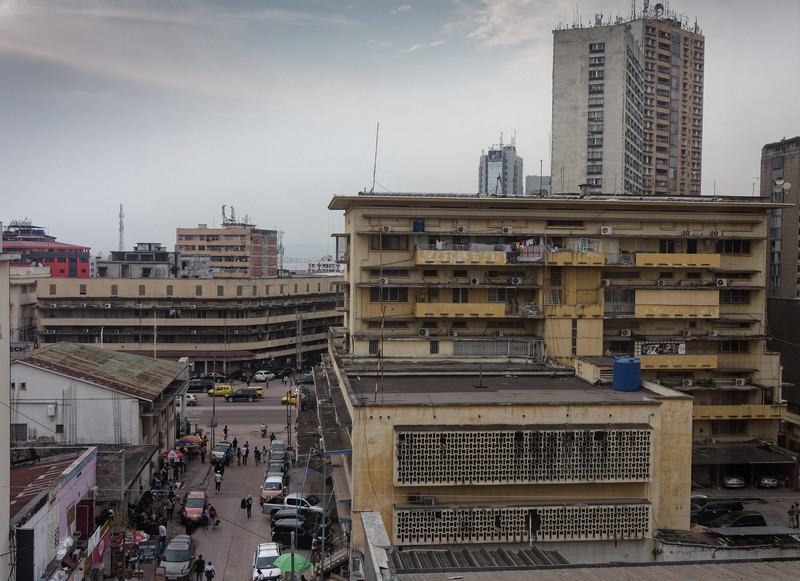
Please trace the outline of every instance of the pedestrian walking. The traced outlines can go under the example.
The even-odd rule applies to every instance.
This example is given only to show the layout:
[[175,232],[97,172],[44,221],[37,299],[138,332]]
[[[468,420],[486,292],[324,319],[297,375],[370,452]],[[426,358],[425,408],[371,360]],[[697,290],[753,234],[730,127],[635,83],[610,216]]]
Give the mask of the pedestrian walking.
[[266,445],[265,444],[262,448],[262,458],[265,464],[268,460],[268,453]]
[[246,441],[242,449],[242,464],[247,466],[247,462],[249,453],[249,443]]
[[226,424],[223,429],[224,436],[224,440],[227,440],[228,438],[228,427]]
[[271,442],[272,443],[276,438],[275,433],[273,432],[271,432],[269,438]]
[[238,445],[238,440],[235,436],[232,442],[232,447],[233,445],[234,450],[237,449]]
[[237,465],[241,465],[242,456],[242,452],[241,448],[237,448],[236,451],[236,455]]
[[247,518],[251,518],[253,501],[251,495],[248,495],[246,502],[246,506]]
[[214,477],[216,493],[220,493],[221,482],[223,477],[221,473],[219,472],[214,472]]
[[261,454],[261,453],[260,449],[256,446],[254,450],[254,456],[255,464],[258,465],[260,464]]
[[201,445],[200,450],[201,463],[204,464],[205,462],[206,455],[206,451],[205,446]]
[[167,535],[167,530],[165,525],[162,521],[158,528],[159,536],[159,540],[158,555],[162,554],[164,550],[166,545]]
[[166,511],[168,520],[172,520],[174,514],[175,502],[173,498],[169,497],[168,498],[165,504],[166,508]]
[[209,514],[209,509],[204,507],[202,512],[201,519],[201,523],[204,530],[208,530]]
[[218,514],[216,509],[213,505],[209,505],[209,517],[212,523],[212,530],[216,529],[219,522]]
[[204,570],[206,578],[207,581],[211,581],[215,576],[215,569],[211,561],[209,561]]
[[185,526],[185,534],[188,535],[192,535],[193,531],[193,522],[189,520],[187,520]]
[[297,456],[298,453],[297,448],[295,448],[292,453],[291,458],[291,464],[293,468],[296,466]]
[[195,574],[195,581],[202,581],[203,574],[205,569],[205,562],[201,553],[195,561],[193,570]]

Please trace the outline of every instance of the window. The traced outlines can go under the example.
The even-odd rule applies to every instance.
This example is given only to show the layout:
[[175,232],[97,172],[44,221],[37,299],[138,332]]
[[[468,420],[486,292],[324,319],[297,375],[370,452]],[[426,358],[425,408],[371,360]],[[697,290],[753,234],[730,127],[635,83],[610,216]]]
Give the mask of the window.
[[117,296],[118,294],[118,285],[114,284],[112,284],[111,287],[111,295],[113,296]]
[[404,329],[408,327],[408,324],[405,322],[391,321],[370,321],[368,324],[368,328],[373,329]]
[[224,295],[224,286],[222,285],[217,285],[217,296],[219,297],[223,297]]
[[458,303],[465,304],[469,302],[469,289],[465,288],[453,288],[452,291],[452,303]]
[[371,339],[368,343],[368,355],[379,355],[380,351],[380,339]]
[[12,423],[10,426],[11,440],[19,442],[20,441],[27,441],[28,435],[27,424],[16,424]]
[[495,288],[494,287],[489,289],[488,298],[488,302],[500,302],[502,303],[515,300],[516,296],[516,288],[501,288],[503,287]]
[[750,304],[750,291],[746,289],[720,289],[719,300],[720,304]]
[[434,269],[426,269],[428,270],[423,270],[422,275],[424,277],[437,277],[438,275],[438,271]]
[[746,434],[746,420],[714,420],[712,423],[712,435],[729,435]]
[[603,106],[604,104],[604,98],[602,97],[590,97],[588,100],[588,106],[591,107]]
[[468,277],[468,271],[466,270],[455,270],[453,274],[454,278],[464,278]]
[[604,91],[604,84],[600,83],[589,84],[589,93],[592,94],[603,93]]
[[603,111],[589,111],[588,116],[588,118],[589,122],[598,122],[603,121]]
[[79,287],[79,294],[82,295],[86,295],[87,291],[86,286],[86,284],[80,284]]
[[428,300],[432,302],[438,300],[440,295],[440,289],[438,288],[429,288],[428,291]]
[[717,343],[717,349],[718,353],[749,353],[749,341],[745,340],[725,340]]
[[675,253],[675,239],[660,239],[659,242],[659,253]]
[[590,57],[589,60],[589,66],[603,66],[604,64],[604,57]]
[[408,302],[408,289],[404,287],[403,288],[397,287],[374,287],[370,289],[370,302]]
[[173,286],[174,285],[166,285],[166,295],[168,296],[172,296],[174,291]]
[[243,296],[243,285],[237,285],[236,290],[236,295],[239,297]]
[[369,277],[403,277],[407,278],[409,275],[409,271],[406,269],[371,269]]
[[435,355],[439,354],[439,341],[437,340],[433,340],[429,342],[429,351],[431,355]]
[[56,295],[56,285],[54,284],[50,284],[49,287],[49,294],[52,296]]
[[750,240],[721,240],[716,243],[716,252],[720,254],[739,254],[741,255],[750,254]]
[[139,296],[145,296],[146,292],[145,285],[138,285],[138,292]]
[[408,237],[404,236],[387,234],[374,234],[370,236],[370,250],[389,251],[404,250],[408,250]]
[[590,70],[589,73],[589,79],[594,80],[600,80],[604,78],[604,70],[600,69],[596,70]]
[[589,49],[590,53],[604,52],[605,43],[592,43],[589,45]]

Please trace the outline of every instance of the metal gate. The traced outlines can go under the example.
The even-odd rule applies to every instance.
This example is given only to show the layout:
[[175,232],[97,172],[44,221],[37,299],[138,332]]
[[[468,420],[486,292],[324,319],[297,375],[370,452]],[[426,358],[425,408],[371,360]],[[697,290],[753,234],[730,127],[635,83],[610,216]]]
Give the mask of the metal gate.
[[453,342],[453,355],[459,357],[484,357],[491,358],[510,357],[531,359],[536,363],[541,363],[543,359],[543,346],[541,341],[489,339],[490,340],[457,340]]

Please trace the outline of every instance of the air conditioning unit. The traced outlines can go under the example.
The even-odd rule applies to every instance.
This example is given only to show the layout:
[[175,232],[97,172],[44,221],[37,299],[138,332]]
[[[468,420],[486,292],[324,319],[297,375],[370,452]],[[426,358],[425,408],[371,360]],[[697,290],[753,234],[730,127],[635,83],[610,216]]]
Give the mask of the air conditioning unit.
[[52,309],[54,309],[58,307],[58,305],[56,304],[51,304],[50,307]]
[[720,278],[716,279],[716,286],[719,287],[727,287],[728,285],[728,279],[723,278]]
[[745,378],[735,378],[735,385],[738,386],[745,386],[747,381]]
[[600,234],[603,235],[609,235],[613,234],[613,228],[608,226],[602,226],[600,229]]
[[138,303],[133,306],[137,309],[142,309],[143,307],[144,306],[140,303]]
[[684,337],[691,337],[692,335],[692,334],[691,330],[687,329],[685,329],[681,331],[681,335]]
[[504,336],[504,332],[499,330],[495,330],[493,334],[495,337],[502,337]]
[[89,489],[87,495],[87,499],[91,500],[95,500],[97,499],[98,487],[95,485]]
[[470,280],[470,284],[475,285],[481,284],[480,283],[480,279],[478,278],[471,278]]
[[53,329],[47,329],[43,332],[45,332],[45,334],[54,334],[57,332]]
[[691,379],[683,379],[682,382],[682,386],[685,387],[692,387],[693,385],[693,380]]
[[387,278],[382,278],[379,280],[379,284],[384,285],[388,285],[390,282],[391,281]]
[[197,307],[197,305],[193,304],[191,304],[190,307],[192,309],[196,309]]
[[85,303],[81,303],[80,306],[82,308],[87,308],[88,306],[89,305]]
[[503,227],[502,228],[502,234],[506,235],[510,235],[513,233],[513,229],[514,228],[505,226]]
[[449,330],[448,332],[448,336],[452,337],[456,337],[458,336],[458,332],[455,330]]
[[710,236],[713,237],[721,237],[723,234],[723,232],[719,230],[713,230],[710,232]]
[[603,287],[611,286],[611,280],[609,279],[601,279],[600,282],[600,286],[605,286]]
[[622,337],[632,337],[632,329],[622,329],[620,333]]
[[381,227],[381,231],[384,232],[389,232],[391,231],[391,227],[387,225],[385,225]]
[[466,226],[457,226],[455,230],[456,230],[456,233],[461,234],[466,234],[468,231],[468,227]]
[[54,404],[48,404],[47,407],[47,416],[53,418],[51,417],[55,417],[56,413],[56,405]]
[[719,331],[712,329],[708,331],[708,336],[711,337],[718,337],[719,335]]
[[88,328],[84,328],[83,331],[83,333],[89,333],[90,331],[90,329]]
[[513,277],[511,280],[511,284],[516,285],[522,284],[522,278],[518,277]]
[[685,237],[691,237],[695,235],[695,232],[692,230],[685,230],[684,229],[683,234]]
[[706,444],[714,444],[716,443],[716,439],[713,437],[706,437],[704,441],[705,441]]
[[657,282],[657,286],[664,287],[662,286],[666,286],[666,280],[662,279],[658,279]]
[[193,330],[195,329],[191,330],[191,334],[195,335],[197,334],[197,330]]
[[434,496],[423,496],[422,500],[422,504],[425,506],[434,506],[436,502],[436,497]]
[[108,309],[112,308],[112,304],[108,303],[105,303],[104,306],[104,308]]
[[418,331],[418,336],[423,337],[428,337],[430,333],[429,329],[425,328],[420,328]]

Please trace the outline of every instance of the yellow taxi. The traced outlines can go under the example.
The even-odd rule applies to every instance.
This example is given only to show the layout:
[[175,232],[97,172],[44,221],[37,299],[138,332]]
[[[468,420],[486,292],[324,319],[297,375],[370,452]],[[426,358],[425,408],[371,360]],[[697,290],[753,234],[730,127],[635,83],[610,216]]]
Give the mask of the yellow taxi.
[[285,405],[297,405],[298,400],[301,396],[298,392],[294,392],[289,395],[286,395],[281,398],[281,403]]
[[234,390],[232,386],[228,384],[216,384],[215,387],[208,390],[208,396],[213,397],[219,396],[223,396],[231,395]]

